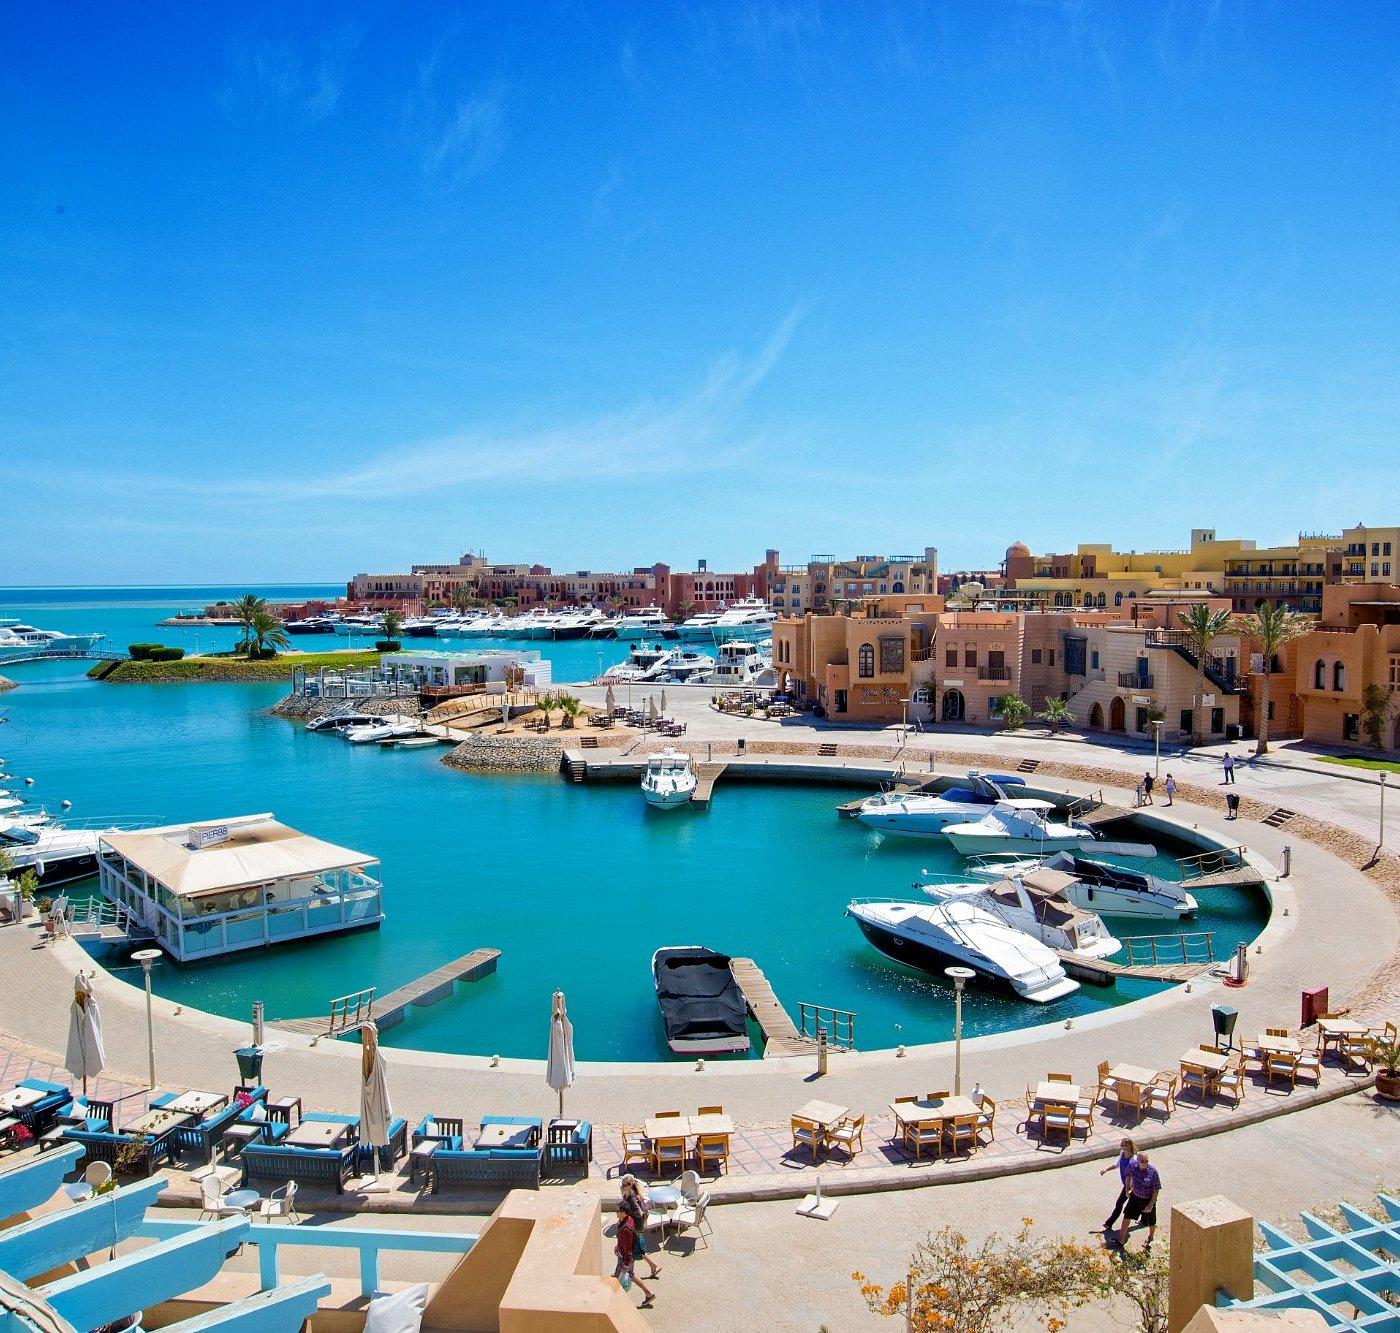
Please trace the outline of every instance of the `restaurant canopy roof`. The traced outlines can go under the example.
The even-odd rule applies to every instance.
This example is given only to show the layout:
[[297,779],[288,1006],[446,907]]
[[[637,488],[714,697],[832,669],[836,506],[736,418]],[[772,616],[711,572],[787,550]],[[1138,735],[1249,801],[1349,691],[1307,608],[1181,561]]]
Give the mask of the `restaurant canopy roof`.
[[101,842],[177,895],[190,896],[313,875],[339,869],[359,868],[376,861],[373,857],[303,834],[275,820],[270,813],[212,822],[172,825],[130,832],[113,831],[102,834]]

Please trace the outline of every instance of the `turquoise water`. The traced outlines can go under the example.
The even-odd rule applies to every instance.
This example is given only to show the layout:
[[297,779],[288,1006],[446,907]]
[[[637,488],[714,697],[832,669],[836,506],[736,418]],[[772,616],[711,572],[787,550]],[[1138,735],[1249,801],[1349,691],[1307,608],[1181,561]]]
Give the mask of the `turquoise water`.
[[[272,1017],[324,1012],[328,999],[373,984],[384,992],[478,946],[502,949],[498,973],[385,1034],[386,1044],[509,1056],[543,1057],[550,992],[565,989],[581,1059],[645,1059],[665,1056],[648,963],[659,945],[696,943],[757,959],[790,1009],[805,1000],[856,1011],[858,1044],[865,1048],[943,1039],[951,1034],[951,995],[942,983],[884,960],[842,914],[851,897],[902,894],[921,871],[952,873],[957,858],[940,842],[883,839],[832,810],[858,790],[721,783],[709,811],[649,812],[632,784],[574,785],[552,777],[474,777],[444,768],[438,751],[398,752],[352,746],[265,713],[284,691],[281,685],[99,686],[65,663],[9,669],[24,687],[0,698],[0,750],[13,774],[34,777],[36,800],[73,800],[72,817],[172,822],[270,810],[292,825],[381,858],[388,918],[381,929],[183,968],[168,963],[155,970],[160,993],[239,1018],[260,998]],[[90,589],[70,604],[0,599],[0,612],[64,629],[105,629],[120,641],[147,637],[155,620],[204,597],[142,598]],[[974,989],[965,1004],[965,1023],[974,1034],[1082,1014],[1156,990],[1148,983],[1123,983],[1110,990],[1089,987],[1045,1009]],[[1214,929],[1220,955],[1259,931],[1263,900],[1236,890],[1205,891],[1199,929]],[[598,645],[546,644],[561,679],[594,672]],[[1143,924],[1108,921],[1120,933],[1146,933]]]

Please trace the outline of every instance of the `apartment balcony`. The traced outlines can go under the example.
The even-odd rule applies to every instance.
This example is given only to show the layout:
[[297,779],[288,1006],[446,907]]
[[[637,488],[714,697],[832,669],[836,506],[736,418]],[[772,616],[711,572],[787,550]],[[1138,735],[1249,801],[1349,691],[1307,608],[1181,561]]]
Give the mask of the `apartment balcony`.
[[976,669],[978,681],[1008,682],[1012,679],[1009,668],[1002,666],[981,666]]
[[1121,671],[1116,674],[1119,687],[1143,690],[1152,690],[1154,686],[1154,680],[1153,676],[1130,671]]
[[910,655],[911,661],[917,663],[929,661],[934,657],[936,649],[932,644],[924,648],[917,648],[912,651]]

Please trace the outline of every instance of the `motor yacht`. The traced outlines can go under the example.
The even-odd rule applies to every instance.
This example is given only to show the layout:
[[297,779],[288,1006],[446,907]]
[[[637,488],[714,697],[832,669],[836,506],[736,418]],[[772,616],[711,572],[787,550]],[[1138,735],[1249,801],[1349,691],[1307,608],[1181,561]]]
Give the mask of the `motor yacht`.
[[756,643],[741,639],[719,643],[712,683],[723,686],[743,686],[755,684],[763,674],[772,670],[771,656],[765,655]]
[[606,623],[608,619],[601,610],[595,607],[590,606],[561,612],[556,616],[552,631],[552,637],[556,640],[570,640],[584,637],[597,627]]
[[695,1056],[744,1053],[750,1049],[746,1002],[732,974],[730,957],[700,946],[670,946],[656,950],[652,962],[653,977],[669,1050],[678,1055]]
[[870,797],[861,804],[856,815],[863,823],[882,832],[918,837],[936,837],[950,825],[973,821],[988,813],[998,802],[1010,799],[1026,785],[1023,778],[1013,775],[970,772],[965,781],[936,794],[904,791],[886,791]]
[[406,722],[381,718],[376,718],[374,723],[370,724],[345,728],[341,733],[350,744],[365,744],[417,735],[421,729],[417,721]]
[[60,653],[80,653],[89,650],[107,636],[99,633],[83,634],[69,634],[61,631],[41,629],[14,619],[0,619],[0,655],[11,663],[28,657]]
[[1122,942],[1113,936],[1097,913],[1077,907],[1066,894],[1076,881],[1070,875],[1038,867],[1016,876],[1009,875],[992,882],[933,882],[919,886],[925,894],[940,902],[967,901],[1053,949],[1062,950],[1095,959],[1111,957],[1122,950]]
[[326,634],[334,633],[339,622],[338,618],[325,615],[313,615],[286,622],[284,626],[287,633],[295,635]]
[[402,625],[402,632],[404,636],[418,638],[439,637],[442,630],[448,622],[446,618],[427,616],[408,618]]
[[[633,640],[647,637],[664,635],[673,628],[661,607],[650,606],[625,612],[609,623],[616,638],[624,640]],[[594,633],[601,633],[605,627],[599,627]]]
[[771,635],[776,615],[761,599],[749,598],[733,602],[722,612],[713,627],[712,633],[717,642],[738,638],[754,639]]
[[714,639],[714,629],[720,618],[721,611],[696,613],[676,626],[677,635],[682,639]]
[[508,618],[498,610],[463,619],[457,630],[458,635],[465,637],[504,636],[508,635]]
[[1020,798],[999,800],[989,812],[973,822],[950,824],[943,829],[943,834],[960,854],[968,857],[1022,849],[1040,854],[1067,849],[1077,849],[1096,838],[1092,830],[1052,818],[1056,809],[1049,801]]
[[665,683],[706,683],[711,679],[716,668],[716,658],[690,648],[677,648],[672,650],[662,662],[656,679]]
[[667,747],[662,753],[649,756],[646,769],[641,780],[641,790],[647,805],[658,809],[672,809],[688,804],[693,798],[698,784],[690,755]]
[[334,623],[334,632],[345,636],[368,635],[382,636],[383,625],[381,616],[366,614],[356,614],[343,617]]
[[632,647],[625,662],[616,664],[605,671],[600,679],[604,683],[620,684],[659,681],[676,650],[669,647],[648,642],[640,642]]
[[971,968],[983,979],[1033,1003],[1047,1003],[1077,991],[1079,983],[1068,977],[1051,949],[969,902],[928,903],[875,899],[857,899],[846,909],[870,943],[889,958],[939,976],[950,963]]
[[1082,909],[1119,917],[1161,920],[1181,919],[1197,913],[1198,901],[1177,882],[1149,873],[1078,855],[1071,851],[1062,851],[1043,859],[1025,859],[987,858],[984,864],[973,867],[973,874],[987,878],[1021,876],[1039,869],[1064,874],[1074,881],[1064,890],[1068,900]]
[[46,888],[79,880],[97,874],[99,834],[94,830],[65,828],[56,823],[38,827],[10,827],[0,837],[0,842],[17,872],[32,870],[39,884]]

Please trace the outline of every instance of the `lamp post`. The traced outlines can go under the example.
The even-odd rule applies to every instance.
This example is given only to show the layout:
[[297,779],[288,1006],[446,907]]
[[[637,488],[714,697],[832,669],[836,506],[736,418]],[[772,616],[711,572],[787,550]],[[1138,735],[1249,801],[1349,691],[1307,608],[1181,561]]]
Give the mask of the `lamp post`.
[[1158,718],[1150,719],[1150,724],[1153,730],[1154,738],[1154,781],[1160,778],[1160,741],[1163,724],[1163,720]]
[[1378,851],[1384,846],[1385,828],[1385,797],[1388,775],[1383,769],[1379,774],[1380,788],[1379,834],[1377,849]]
[[975,976],[975,972],[970,968],[955,966],[944,969],[945,975],[953,979],[955,986],[955,1060],[954,1091],[955,1095],[961,1096],[961,1069],[962,1001],[964,987],[967,981]]
[[148,1054],[149,1086],[153,1091],[156,1085],[153,1028],[151,974],[153,963],[163,956],[160,949],[144,949],[134,952],[131,956],[132,960],[140,963],[143,970],[146,1001],[146,1010],[148,1034]]

